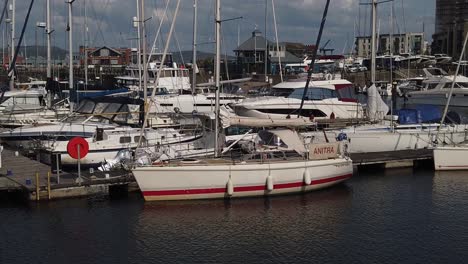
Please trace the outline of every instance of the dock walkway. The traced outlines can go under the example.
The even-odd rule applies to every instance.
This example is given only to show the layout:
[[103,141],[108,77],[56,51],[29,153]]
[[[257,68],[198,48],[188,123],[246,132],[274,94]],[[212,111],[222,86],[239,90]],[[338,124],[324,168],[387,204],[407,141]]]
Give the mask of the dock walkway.
[[[2,165],[0,169],[0,191],[11,191],[18,190],[26,192],[31,200],[64,198],[85,196],[101,194],[109,194],[109,186],[120,185],[126,185],[136,182],[130,173],[123,171],[118,171],[102,172],[95,169],[92,173],[88,170],[81,170],[82,182],[77,182],[78,175],[76,173],[62,172],[59,174],[52,174],[50,166],[22,155],[11,149],[5,148],[1,155],[2,161]],[[39,190],[39,197],[36,195]],[[50,178],[47,176],[50,172]]]
[[387,168],[396,167],[402,167],[413,166],[415,161],[428,160],[433,159],[433,149],[410,149],[408,150],[404,150],[387,152],[375,153],[354,153],[350,155],[354,165],[359,166],[382,164]]

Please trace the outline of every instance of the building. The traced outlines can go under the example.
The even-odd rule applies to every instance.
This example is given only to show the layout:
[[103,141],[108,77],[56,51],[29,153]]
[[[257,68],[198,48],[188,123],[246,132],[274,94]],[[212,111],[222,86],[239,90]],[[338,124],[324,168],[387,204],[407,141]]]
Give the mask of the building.
[[[11,58],[10,54],[3,54],[2,63],[3,61],[4,67],[5,67],[9,65],[10,64],[10,60]],[[16,65],[22,65],[26,64],[26,60],[23,56],[19,54],[16,59]]]
[[435,54],[440,53],[444,53],[456,58],[461,54],[462,47],[465,36],[468,34],[468,0],[436,0],[435,31],[433,36],[432,51]]
[[[392,45],[391,44],[393,39],[393,55],[403,54],[420,55],[425,54],[424,42],[423,38],[424,34],[422,33],[405,33],[403,34],[382,34],[378,36],[377,45],[377,54],[380,55],[391,54]],[[371,57],[371,36],[361,36],[356,38],[356,52],[357,56],[362,57]]]
[[244,72],[250,73],[254,72],[259,73],[264,73],[265,69],[265,49],[267,49],[267,71],[270,73],[276,73],[279,68],[279,62],[281,59],[281,64],[284,65],[290,63],[298,63],[302,62],[307,50],[309,47],[301,43],[285,42],[280,42],[277,47],[276,43],[266,39],[259,30],[254,30],[250,38],[237,47],[234,51],[236,55],[238,65],[242,68]]
[[[86,48],[87,56],[87,61],[88,65],[100,66],[115,67],[119,67],[129,65],[131,62],[132,56],[132,52],[130,48],[113,48],[105,46],[97,48]],[[84,65],[84,60],[86,56],[85,53],[85,48],[82,46],[80,46],[80,65]]]

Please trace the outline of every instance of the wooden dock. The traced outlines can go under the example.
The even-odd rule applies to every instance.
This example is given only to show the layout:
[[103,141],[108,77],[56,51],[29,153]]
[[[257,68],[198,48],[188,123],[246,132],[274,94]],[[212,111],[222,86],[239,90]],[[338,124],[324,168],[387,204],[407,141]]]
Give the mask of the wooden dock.
[[0,191],[21,191],[25,193],[30,200],[50,200],[64,198],[79,197],[95,195],[108,195],[112,190],[112,188],[128,188],[129,185],[134,185],[135,181],[132,175],[128,172],[120,171],[102,172],[95,169],[92,173],[88,170],[83,170],[81,176],[82,181],[78,181],[78,176],[76,173],[64,172],[57,174],[52,174],[50,166],[44,164],[24,156],[13,150],[9,149],[4,149],[2,153],[2,165],[0,171]]
[[[11,149],[4,149],[2,153],[2,165],[0,169],[0,192],[19,192],[24,193],[27,199],[39,201],[68,198],[76,197],[95,196],[106,196],[110,195],[114,192],[121,194],[130,191],[138,191],[138,187],[132,174],[124,171],[115,171],[107,172],[83,170],[81,183],[77,181],[78,176],[76,173],[62,172],[59,175],[50,173],[50,167],[35,160],[24,156]],[[358,168],[368,166],[376,165],[383,169],[405,167],[413,167],[420,161],[425,161],[433,159],[433,151],[429,149],[421,149],[419,150],[408,150],[378,153],[358,153],[350,155],[353,162]]]
[[354,165],[359,166],[377,165],[381,165],[387,168],[407,167],[411,167],[415,165],[415,162],[421,161],[425,161],[433,159],[433,149],[418,149],[416,150],[410,149],[408,150],[394,151],[390,152],[370,153],[354,153],[350,155]]

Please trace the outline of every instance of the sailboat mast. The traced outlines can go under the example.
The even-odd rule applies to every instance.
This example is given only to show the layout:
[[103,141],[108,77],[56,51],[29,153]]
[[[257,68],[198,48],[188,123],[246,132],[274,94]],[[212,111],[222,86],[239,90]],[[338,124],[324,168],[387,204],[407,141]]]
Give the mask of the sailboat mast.
[[214,154],[215,152],[215,157],[219,157],[219,137],[220,131],[219,122],[220,106],[219,102],[220,98],[220,62],[221,56],[220,37],[221,19],[220,0],[216,0],[216,8],[215,6],[216,14],[215,28],[216,40],[216,48],[215,79],[215,149]]
[[377,2],[376,0],[372,0],[372,27],[371,46],[371,80],[372,84],[375,84],[376,66],[376,22]]
[[281,82],[283,82],[283,77],[281,61],[281,56],[279,48],[279,40],[278,35],[276,18],[275,9],[275,5],[274,0],[271,0],[273,17],[274,22],[274,26],[276,43],[276,50],[278,58],[279,71],[280,77]]
[[[13,66],[12,62],[14,57],[15,51],[15,26],[16,20],[15,22],[16,12],[16,0],[12,0],[12,8],[11,31],[11,58],[10,65]],[[11,72],[11,76],[9,86],[10,86],[10,90],[14,89],[15,71],[11,71],[11,69],[8,70]]]
[[[144,103],[145,115],[148,110],[147,107],[147,67],[146,46],[146,36],[145,15],[144,9],[145,5],[145,0],[141,0],[140,14],[142,26],[142,47],[143,63],[142,61],[143,69],[143,83],[144,99]],[[156,82],[155,85],[155,89],[158,84]]]
[[264,61],[264,66],[265,82],[267,82],[267,75],[268,71],[267,67],[268,57],[268,48],[267,31],[267,20],[268,4],[268,0],[265,0],[265,21],[264,20],[265,26],[265,31],[264,36],[265,34],[265,44]]
[[[68,5],[69,3],[68,9],[69,17],[68,17],[69,37],[69,89],[70,97],[74,87],[73,82],[73,37],[72,39],[73,34],[72,27],[73,27],[72,10],[72,5],[75,0],[68,0]],[[72,114],[73,110],[73,104],[71,101],[71,97],[70,100],[70,111]]]
[[192,64],[192,94],[195,94],[196,87],[196,83],[197,57],[197,11],[197,0],[194,0],[194,6],[193,4],[194,9],[193,24],[193,45]]
[[50,4],[50,0],[47,0],[46,3],[46,25],[47,45],[47,78],[48,82],[52,77],[51,70],[51,19]]
[[88,52],[87,48],[88,44],[87,33],[88,35],[87,16],[87,11],[86,0],[84,0],[84,55],[85,77],[85,83],[87,88],[88,82]]
[[142,90],[142,86],[141,61],[141,30],[140,25],[141,21],[140,16],[140,7],[139,0],[136,0],[137,16],[135,20],[136,20],[137,30],[137,55],[138,75],[138,91],[141,92]]

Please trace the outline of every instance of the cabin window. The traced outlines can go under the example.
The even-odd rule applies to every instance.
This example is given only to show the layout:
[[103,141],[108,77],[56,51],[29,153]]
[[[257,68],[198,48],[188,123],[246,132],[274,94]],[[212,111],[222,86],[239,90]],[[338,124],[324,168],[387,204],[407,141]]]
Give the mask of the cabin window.
[[125,137],[120,137],[119,142],[123,144],[124,143],[130,143],[131,141],[131,137],[127,136],[123,136]]
[[[137,143],[139,142],[140,136],[135,136],[134,138],[134,142]],[[141,138],[141,142],[144,143],[146,143],[146,139],[145,136],[142,136]]]
[[[323,88],[314,87],[310,87],[307,91],[306,95],[305,96],[305,100],[320,100],[332,98],[336,98],[338,97],[336,91],[334,90]],[[303,88],[299,89],[296,89],[289,97],[289,98],[302,99],[303,94],[304,90]]]

